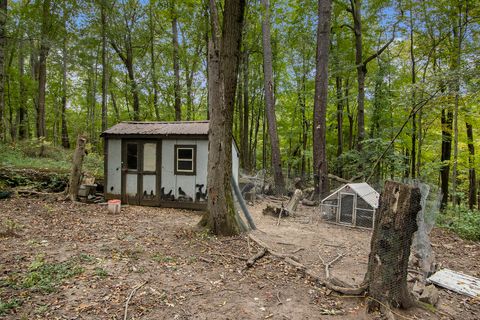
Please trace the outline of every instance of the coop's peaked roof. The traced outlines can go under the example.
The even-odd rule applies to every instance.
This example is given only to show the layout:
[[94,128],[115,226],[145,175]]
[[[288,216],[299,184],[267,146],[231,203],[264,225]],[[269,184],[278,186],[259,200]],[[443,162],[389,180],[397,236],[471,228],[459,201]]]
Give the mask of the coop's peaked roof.
[[209,121],[186,121],[164,122],[133,121],[128,121],[126,122],[121,122],[113,126],[102,133],[102,136],[107,135],[208,135]]
[[367,183],[352,183],[346,184],[333,192],[328,196],[324,199],[321,202],[335,198],[338,192],[347,191],[352,191],[368,203],[368,204],[374,208],[378,208],[379,198],[380,194]]

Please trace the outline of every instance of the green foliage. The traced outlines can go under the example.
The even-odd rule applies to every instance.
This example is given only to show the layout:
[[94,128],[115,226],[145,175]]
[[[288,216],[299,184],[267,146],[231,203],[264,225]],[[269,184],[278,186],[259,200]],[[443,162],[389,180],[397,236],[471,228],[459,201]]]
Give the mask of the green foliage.
[[[19,168],[46,169],[61,172],[67,172],[70,168],[71,164],[68,160],[68,154],[57,147],[55,152],[47,150],[46,157],[38,157],[39,148],[37,144],[31,141],[15,145],[4,144],[0,143],[0,154],[2,155],[0,159],[0,165],[5,166]],[[45,149],[50,150],[50,146]]]
[[451,230],[457,234],[461,237],[469,240],[480,241],[480,211],[472,211],[464,207],[458,207],[454,208],[450,207],[441,214],[437,215],[437,222],[439,226],[444,227]]
[[[47,143],[43,143],[43,156],[39,156],[40,150],[42,144],[34,140],[29,140],[13,145],[0,143],[0,166],[19,168],[23,168],[45,170],[49,170],[60,173],[69,173],[71,166],[71,162],[73,150],[67,150],[61,147],[57,147]],[[103,177],[103,156],[93,151],[91,144],[88,152],[84,159],[83,171],[96,177]],[[23,179],[19,175],[18,179]],[[25,180],[23,184],[28,183]]]
[[96,276],[103,279],[104,278],[108,277],[109,275],[108,271],[107,271],[104,269],[100,267],[96,267],[94,270],[95,276]]
[[20,306],[21,303],[20,300],[16,299],[10,299],[7,301],[2,300],[2,298],[0,298],[0,316],[4,316],[5,315],[10,311]]
[[65,280],[83,273],[84,268],[76,265],[73,261],[67,261],[59,263],[47,263],[42,256],[38,256],[30,266],[27,274],[23,278],[20,285],[24,288],[29,288],[47,293],[52,292]]

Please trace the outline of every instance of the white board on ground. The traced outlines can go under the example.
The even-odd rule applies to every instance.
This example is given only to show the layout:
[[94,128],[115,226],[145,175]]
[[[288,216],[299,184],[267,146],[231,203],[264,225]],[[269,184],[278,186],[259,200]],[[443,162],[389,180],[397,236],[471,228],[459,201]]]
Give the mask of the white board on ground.
[[480,297],[480,279],[467,275],[448,269],[442,269],[431,276],[426,280],[434,284],[452,291],[472,297]]

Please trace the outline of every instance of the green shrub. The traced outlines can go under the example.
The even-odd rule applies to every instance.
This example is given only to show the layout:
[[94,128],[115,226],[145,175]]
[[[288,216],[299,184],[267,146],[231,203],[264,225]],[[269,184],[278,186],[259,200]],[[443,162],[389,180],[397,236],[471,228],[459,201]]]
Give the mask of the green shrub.
[[437,224],[442,227],[444,227],[451,230],[457,234],[461,237],[468,240],[480,241],[480,211],[472,211],[466,208],[462,207],[454,208],[449,208],[442,213],[437,216]]

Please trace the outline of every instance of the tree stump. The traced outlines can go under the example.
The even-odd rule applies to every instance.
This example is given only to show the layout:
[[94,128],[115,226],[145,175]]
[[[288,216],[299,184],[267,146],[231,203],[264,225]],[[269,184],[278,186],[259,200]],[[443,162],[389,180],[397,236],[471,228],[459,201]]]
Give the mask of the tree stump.
[[296,211],[298,204],[301,199],[303,195],[303,193],[300,189],[296,189],[293,195],[287,204],[285,208],[285,209],[289,214],[293,215]]
[[82,136],[78,136],[77,143],[72,162],[72,167],[69,184],[69,197],[71,201],[75,201],[77,198],[81,176],[83,161],[85,154],[86,138]]
[[389,307],[402,308],[410,308],[413,304],[413,300],[407,288],[407,282],[408,264],[413,233],[417,230],[416,217],[421,208],[421,194],[419,188],[391,181],[387,181],[380,197],[380,204],[375,219],[375,225],[372,236],[368,267],[366,278],[368,282],[368,294],[370,298],[367,307],[367,311],[384,310]]

